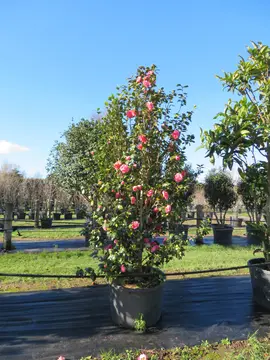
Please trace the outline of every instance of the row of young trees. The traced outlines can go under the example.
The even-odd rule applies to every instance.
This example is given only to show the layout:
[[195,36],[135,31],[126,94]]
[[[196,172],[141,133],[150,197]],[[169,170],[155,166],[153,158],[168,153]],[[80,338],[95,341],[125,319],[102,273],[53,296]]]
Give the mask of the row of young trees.
[[65,212],[74,208],[78,211],[83,209],[87,211],[87,206],[85,201],[79,194],[73,193],[69,193],[59,186],[52,177],[47,177],[46,179],[38,178],[26,178],[15,166],[9,165],[4,165],[0,170],[0,210],[5,214],[4,229],[4,248],[7,250],[11,248],[11,233],[13,213],[17,213],[20,218],[27,210],[35,222],[35,227],[39,227],[41,219],[43,221],[51,218],[53,212]]

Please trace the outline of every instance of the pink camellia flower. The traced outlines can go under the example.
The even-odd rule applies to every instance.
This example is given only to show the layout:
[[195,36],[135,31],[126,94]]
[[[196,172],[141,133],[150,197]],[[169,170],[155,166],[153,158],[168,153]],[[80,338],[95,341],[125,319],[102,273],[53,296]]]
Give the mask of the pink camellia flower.
[[152,197],[154,193],[154,189],[153,191],[152,189],[147,192],[147,197]]
[[146,105],[149,111],[152,111],[154,107],[153,103],[151,102],[147,102]]
[[180,159],[180,155],[176,155],[175,158],[175,160],[179,161]]
[[136,80],[137,83],[141,83],[142,81],[142,77],[140,76],[138,76]]
[[119,160],[115,163],[113,164],[115,165],[113,165],[115,169],[115,170],[119,170],[122,164],[120,160]]
[[133,221],[131,224],[132,229],[135,230],[140,226],[140,225],[139,221]]
[[133,165],[134,168],[137,168],[137,164],[135,162]]
[[165,200],[168,200],[169,199],[169,195],[167,191],[163,190],[165,191],[162,191],[162,195]]
[[129,166],[125,164],[124,164],[120,166],[120,171],[124,174],[128,173],[130,170]]
[[154,72],[155,71],[151,70],[147,72],[147,76],[150,76],[154,74]]
[[143,239],[144,243],[149,244],[150,242],[149,238],[145,238]]
[[130,118],[136,117],[137,114],[135,109],[131,110],[128,110],[126,114],[127,117]]
[[171,205],[167,205],[165,208],[165,211],[167,214],[170,213],[172,208]]
[[177,130],[174,130],[171,135],[174,140],[177,140],[179,138],[180,134],[181,133]]
[[128,161],[132,158],[130,156],[126,156],[126,160]]
[[146,76],[143,81],[143,86],[147,88],[151,87],[151,84],[148,80]]
[[113,193],[115,193],[115,190],[113,189],[110,191]]
[[136,199],[133,195],[130,199],[131,200],[131,204],[134,205],[136,203]]
[[136,359],[139,360],[148,360],[148,357],[144,354],[140,354],[138,358]]
[[[61,355],[57,360],[65,360],[65,357]],[[142,357],[142,359],[143,359],[143,358]]]
[[137,148],[140,150],[144,149],[143,148],[143,147],[142,143],[141,143],[137,145]]
[[148,140],[146,136],[142,134],[143,135],[139,135],[138,138],[141,142],[141,143],[146,144]]
[[180,173],[176,173],[174,177],[174,179],[177,183],[181,182],[184,178],[184,173],[182,172]]
[[134,192],[138,191],[138,186],[133,186],[133,191],[136,191]]
[[121,198],[121,193],[120,192],[116,192],[115,197],[117,199]]
[[160,248],[160,246],[155,244],[156,245],[152,246],[151,251],[153,253],[159,250]]
[[117,244],[118,242],[118,240],[116,238],[114,241],[114,244]]
[[112,249],[112,245],[110,244],[108,245],[103,249],[108,250]]
[[123,181],[121,181],[121,185],[124,185],[126,183]]
[[158,207],[156,207],[152,210],[156,213],[160,212],[159,211]]
[[124,264],[122,264],[120,268],[121,272],[124,273],[126,272],[126,268]]
[[142,189],[142,185],[138,185],[137,187],[140,192]]

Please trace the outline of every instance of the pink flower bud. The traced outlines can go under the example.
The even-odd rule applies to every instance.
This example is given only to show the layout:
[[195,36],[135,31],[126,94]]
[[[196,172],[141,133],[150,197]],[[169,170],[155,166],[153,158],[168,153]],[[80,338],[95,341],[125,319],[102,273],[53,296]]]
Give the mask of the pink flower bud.
[[115,163],[113,164],[115,165],[113,165],[115,169],[115,170],[119,170],[122,164],[120,160],[119,160]]
[[171,133],[173,134],[171,135],[174,140],[177,140],[179,138],[180,134],[181,133],[177,130],[175,130]]
[[148,80],[146,76],[143,81],[143,86],[147,88],[151,87],[151,84]]
[[137,221],[133,221],[131,224],[132,229],[135,230],[140,226],[140,223]]
[[154,107],[153,103],[151,102],[147,102],[146,105],[149,111],[152,111]]
[[124,264],[122,264],[120,268],[121,272],[124,273],[126,272],[126,268]]
[[129,199],[131,200],[131,204],[134,205],[136,202],[136,197],[133,196]]
[[137,148],[140,150],[144,149],[143,148],[143,147],[142,143],[141,143],[137,145]]
[[120,166],[120,171],[124,174],[128,173],[130,170],[129,166],[125,164],[124,164]]
[[136,191],[134,192],[138,191],[138,186],[133,186],[133,191]]
[[121,198],[121,193],[119,192],[118,191],[115,195],[116,200],[117,199]]
[[126,183],[123,181],[121,181],[121,185],[124,185]]
[[132,158],[130,156],[126,156],[126,160],[128,161]]
[[143,135],[139,135],[138,138],[143,144],[146,144],[148,140],[146,136],[142,134]]
[[174,179],[177,183],[181,182],[184,178],[184,172],[183,171],[180,173],[176,173],[174,177]]
[[167,205],[165,208],[165,211],[167,214],[170,213],[172,208],[171,205]]
[[141,83],[142,81],[142,77],[140,76],[138,76],[136,80],[137,83]]
[[180,159],[180,155],[176,155],[175,158],[175,160],[179,161]]
[[167,191],[163,190],[165,191],[162,191],[162,195],[165,200],[168,200],[169,199],[169,195]]
[[128,110],[126,114],[127,117],[130,118],[136,117],[137,114],[135,109],[131,110]]
[[152,197],[154,193],[154,189],[153,191],[152,189],[147,192],[147,197]]

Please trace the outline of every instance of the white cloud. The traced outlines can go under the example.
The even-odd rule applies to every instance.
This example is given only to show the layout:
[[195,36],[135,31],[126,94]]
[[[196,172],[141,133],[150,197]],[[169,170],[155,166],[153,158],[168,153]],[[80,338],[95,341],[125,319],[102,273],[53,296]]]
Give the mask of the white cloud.
[[5,140],[0,140],[0,154],[8,154],[18,152],[22,152],[29,151],[29,148],[22,146],[17,144],[11,143]]

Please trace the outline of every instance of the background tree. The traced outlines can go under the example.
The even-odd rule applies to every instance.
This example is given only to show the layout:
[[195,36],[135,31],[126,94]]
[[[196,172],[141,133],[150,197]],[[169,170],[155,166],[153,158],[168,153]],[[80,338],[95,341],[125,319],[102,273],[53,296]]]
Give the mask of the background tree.
[[259,224],[260,222],[267,199],[267,164],[264,162],[259,162],[259,163],[248,166],[244,172],[241,171],[241,179],[237,185],[237,192],[241,197],[249,216],[251,222]]
[[13,212],[14,208],[19,206],[19,205],[22,200],[22,185],[24,178],[23,174],[20,172],[16,166],[6,164],[1,168],[0,173],[0,196],[1,208],[5,209],[4,230],[4,250],[12,250],[12,222]]
[[214,169],[209,172],[205,179],[204,190],[205,197],[213,210],[216,219],[218,224],[225,224],[226,216],[227,211],[235,205],[237,199],[237,195],[234,189],[234,185],[231,176],[227,173],[221,170]]
[[266,217],[267,223],[267,241],[264,242],[264,252],[267,259],[269,258],[270,245],[269,241],[270,237],[270,143],[269,139],[270,135],[270,48],[260,42],[256,43],[252,42],[252,47],[247,47],[248,57],[246,60],[241,56],[236,71],[231,73],[224,73],[224,77],[218,77],[223,84],[224,88],[239,96],[241,98],[234,100],[229,99],[224,111],[217,114],[215,118],[220,121],[214,125],[214,130],[202,131],[201,136],[203,144],[207,149],[207,155],[214,162],[215,155],[220,156],[224,166],[228,166],[230,170],[235,163],[243,172],[248,165],[248,155],[259,154],[267,164],[267,178],[268,182],[267,195]]

